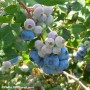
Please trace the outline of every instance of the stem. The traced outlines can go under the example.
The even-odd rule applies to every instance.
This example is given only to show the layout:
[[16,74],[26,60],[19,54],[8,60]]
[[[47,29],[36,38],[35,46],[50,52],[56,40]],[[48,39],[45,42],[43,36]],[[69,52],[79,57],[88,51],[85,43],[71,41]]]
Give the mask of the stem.
[[32,18],[32,17],[30,13],[30,10],[28,10],[27,6],[21,1],[18,3],[23,6],[26,10],[28,14],[29,18],[33,19]]
[[41,39],[42,37],[43,42],[45,42],[43,35],[44,34],[40,34]]
[[70,46],[65,46],[68,48],[75,50],[76,50],[78,49]]
[[73,79],[79,84],[86,90],[90,90],[90,88],[86,87],[80,80],[79,82],[79,79],[74,76],[71,75],[65,71],[63,71],[63,74]]
[[28,7],[29,12],[34,12],[34,8],[32,7]]

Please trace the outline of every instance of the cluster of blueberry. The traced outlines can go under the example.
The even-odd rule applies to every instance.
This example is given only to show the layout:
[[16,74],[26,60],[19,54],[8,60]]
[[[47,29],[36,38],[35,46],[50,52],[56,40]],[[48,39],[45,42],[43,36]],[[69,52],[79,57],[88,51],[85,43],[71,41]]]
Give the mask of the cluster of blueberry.
[[[43,42],[40,40],[36,40],[35,43],[35,50],[31,50],[30,53],[30,60],[35,63],[39,66],[42,67],[45,73],[50,74],[57,72],[62,71],[67,68],[68,68],[69,64],[68,62],[69,54],[67,49],[64,45],[65,41],[63,37],[59,36],[58,36],[56,31],[50,31],[52,32],[48,33],[48,37],[45,40],[45,42]],[[43,33],[42,28],[43,25],[42,24],[48,25],[52,23],[53,21],[53,16],[51,15],[53,10],[54,9],[50,6],[43,6],[39,4],[35,4],[32,8],[33,8],[32,17],[32,19],[26,19],[25,23],[24,21],[24,28],[26,29],[21,32],[21,37],[23,40],[27,40],[31,41],[34,37]]]
[[[45,38],[45,42],[43,42],[40,40],[36,40],[34,45],[35,47],[35,49],[32,49],[30,52],[29,56],[30,60],[36,64],[43,69],[44,72],[48,74],[52,74],[58,72],[60,72],[68,68],[69,67],[69,63],[68,61],[69,57],[69,53],[67,48],[65,46],[65,41],[63,37],[59,36],[58,35],[56,31],[52,31],[50,32],[49,32],[46,39]],[[39,35],[43,33],[42,28],[43,24],[48,25],[52,23],[53,21],[53,16],[51,15],[53,10],[53,8],[49,6],[43,6],[39,4],[35,4],[32,8],[33,8],[32,11],[32,17],[30,20],[29,18],[24,22],[24,26],[25,30],[21,31],[21,39],[26,41],[30,41],[34,39],[34,37]],[[78,49],[77,51],[73,53],[74,58],[77,60],[83,60],[84,58],[84,57],[89,50],[90,52],[90,41],[85,41],[85,42],[80,44]],[[5,70],[11,67],[11,65],[15,63],[19,60],[21,60],[21,57],[19,56],[15,58],[5,62],[3,62],[3,66],[0,69]],[[29,69],[27,65],[22,65],[22,67],[20,67],[21,70],[25,72],[27,72]],[[7,25],[9,24],[5,23],[0,27],[2,28],[6,26]]]
[[21,37],[23,40],[27,40],[30,41],[36,36],[41,34],[42,32],[42,26],[43,24],[48,25],[52,23],[53,21],[53,16],[51,15],[53,10],[54,9],[50,6],[43,6],[39,4],[35,4],[32,8],[33,8],[32,17],[32,19],[26,19],[25,23],[24,21],[24,28],[26,29],[21,32]]
[[90,41],[85,41],[84,43],[80,43],[79,46],[78,50],[75,52],[73,54],[75,60],[84,60],[84,57],[89,50],[90,52]]
[[35,63],[40,67],[42,67],[44,72],[48,74],[54,74],[52,73],[63,71],[63,70],[68,68],[69,64],[68,59],[69,59],[69,55],[68,50],[64,45],[65,41],[63,38],[63,37],[57,35],[57,32],[53,31],[52,31],[48,33],[48,38],[45,39],[45,43],[44,43],[40,40],[36,40],[35,43],[35,49],[30,51],[30,52],[29,56],[31,61]]
[[0,67],[0,71],[4,71],[2,72],[7,71],[11,68],[12,65],[20,61],[21,59],[22,61],[22,56],[17,56],[19,57],[16,57],[10,60],[6,61],[5,60],[2,64],[2,67]]

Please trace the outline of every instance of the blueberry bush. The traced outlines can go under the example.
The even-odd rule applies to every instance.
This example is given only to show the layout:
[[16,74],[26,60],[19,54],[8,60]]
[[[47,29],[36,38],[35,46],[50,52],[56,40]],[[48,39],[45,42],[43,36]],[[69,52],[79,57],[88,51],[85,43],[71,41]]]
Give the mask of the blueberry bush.
[[0,0],[0,90],[54,90],[90,90],[90,28],[90,0]]

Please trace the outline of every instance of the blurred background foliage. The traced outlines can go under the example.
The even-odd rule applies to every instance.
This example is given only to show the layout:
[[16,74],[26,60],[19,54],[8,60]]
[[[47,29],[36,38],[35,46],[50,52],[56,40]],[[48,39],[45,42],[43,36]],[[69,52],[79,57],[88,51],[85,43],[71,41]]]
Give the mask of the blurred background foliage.
[[[33,48],[35,39],[30,42],[23,42],[19,39],[20,35],[20,29],[21,25],[23,28],[23,24],[26,19],[26,17],[24,13],[24,8],[17,3],[21,0],[1,0],[0,3],[0,25],[3,23],[8,23],[8,25],[3,28],[0,27],[0,67],[2,64],[2,62],[13,58],[19,55],[20,55],[24,58],[23,59],[20,63],[13,66],[11,70],[5,73],[1,73],[0,71],[0,85],[4,85],[17,86],[15,85],[24,86],[31,86],[35,87],[35,90],[83,90],[74,80],[70,79],[69,79],[62,74],[49,75],[41,74],[42,71],[38,69],[38,67],[33,64],[29,59],[28,54],[31,48]],[[49,30],[50,29],[57,31],[59,35],[63,36],[66,40],[67,43],[66,44],[72,47],[73,47],[77,48],[80,42],[83,42],[87,40],[90,40],[90,0],[22,0],[26,5],[32,7],[34,4],[39,3],[43,5],[52,6],[54,7],[53,12],[54,20],[52,24],[46,28],[44,28],[44,34],[46,38],[47,33]],[[70,65],[68,69],[66,71],[73,75],[76,75],[83,83],[89,87],[90,87],[90,52],[88,52],[85,58],[86,58],[86,60],[81,62],[74,62],[72,58],[70,60]],[[19,70],[18,67],[18,66],[23,64],[22,63],[28,63],[30,70],[28,73],[24,73]],[[71,54],[72,52],[73,54],[74,50],[70,49],[68,49]],[[87,71],[86,69],[89,64],[89,68]]]

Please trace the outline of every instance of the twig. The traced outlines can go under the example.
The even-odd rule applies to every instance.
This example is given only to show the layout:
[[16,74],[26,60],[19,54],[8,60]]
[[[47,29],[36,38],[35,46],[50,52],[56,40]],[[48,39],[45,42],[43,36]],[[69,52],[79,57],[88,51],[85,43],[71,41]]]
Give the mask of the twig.
[[86,87],[81,81],[74,76],[71,75],[65,71],[63,71],[63,74],[73,79],[78,83],[86,90],[90,90],[90,88]]
[[76,50],[78,49],[70,46],[65,46],[68,48],[75,50]]
[[28,10],[27,6],[21,1],[18,3],[23,6],[26,10],[28,14],[29,18],[33,18],[32,17],[30,13],[30,10]]
[[34,8],[32,7],[28,7],[29,12],[34,12]]
[[44,34],[40,34],[41,39],[42,37],[43,43],[45,41],[43,35]]

